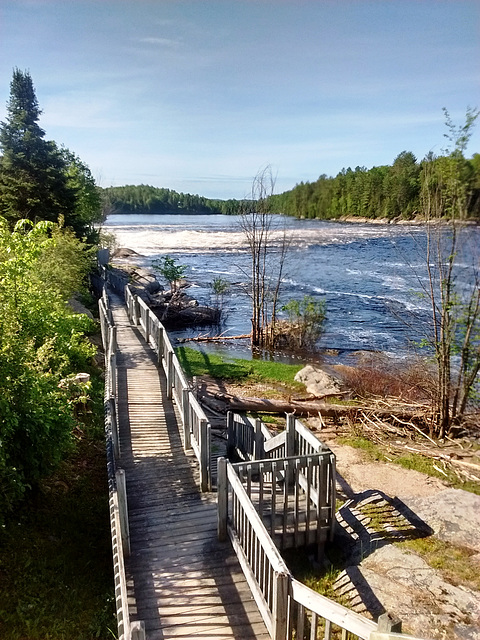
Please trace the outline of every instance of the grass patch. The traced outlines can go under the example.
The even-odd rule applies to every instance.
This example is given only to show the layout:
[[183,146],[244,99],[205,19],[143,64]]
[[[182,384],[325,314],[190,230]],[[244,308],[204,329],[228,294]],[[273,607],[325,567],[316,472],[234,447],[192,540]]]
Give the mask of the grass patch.
[[320,568],[315,566],[309,554],[308,550],[304,548],[283,550],[282,554],[287,565],[295,578],[313,590],[322,595],[342,604],[346,604],[334,589],[335,582],[345,565],[345,559],[341,550],[335,544],[327,544],[325,548],[325,555],[331,565],[327,568]]
[[420,538],[396,543],[400,548],[409,550],[415,553],[424,559],[428,565],[442,574],[446,581],[456,586],[460,585],[465,586],[474,590],[480,590],[480,575],[477,564],[471,561],[471,556],[475,554],[475,551],[454,545],[440,540],[433,536],[426,538]]
[[354,448],[361,449],[365,454],[366,459],[369,461],[385,461],[386,459],[380,447],[367,438],[360,436],[352,436],[346,437],[338,438],[338,443],[350,446]]
[[76,431],[77,444],[73,453],[62,463],[54,474],[45,480],[29,495],[16,515],[9,519],[0,532],[0,637],[4,640],[89,640],[96,638],[107,640],[116,637],[116,621],[114,615],[114,594],[103,422],[103,387],[98,375],[92,379],[92,412],[81,416],[82,423]]
[[280,383],[296,389],[304,388],[302,384],[294,380],[296,373],[304,366],[259,360],[248,360],[233,358],[228,360],[216,355],[186,347],[177,347],[175,351],[182,367],[188,377],[205,375],[234,382],[261,382]]

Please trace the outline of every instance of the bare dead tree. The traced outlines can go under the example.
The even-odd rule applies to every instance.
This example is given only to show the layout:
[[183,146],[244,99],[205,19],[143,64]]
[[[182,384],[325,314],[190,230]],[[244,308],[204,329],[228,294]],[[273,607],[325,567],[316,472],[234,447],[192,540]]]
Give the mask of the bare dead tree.
[[[437,376],[437,386],[434,400],[435,424],[436,435],[442,438],[465,411],[480,370],[480,280],[479,249],[474,246],[468,247],[470,236],[464,222],[468,215],[471,192],[469,183],[465,176],[465,159],[463,154],[470,138],[473,126],[479,111],[468,109],[465,125],[456,128],[445,109],[448,138],[455,148],[439,158],[429,156],[423,164],[422,202],[427,221],[427,237],[426,260],[428,279],[426,290],[431,309],[432,329],[428,340],[434,351]],[[467,288],[460,290],[457,284],[457,275],[468,248],[470,248],[469,263],[472,279]],[[439,224],[440,219],[448,219],[448,226]]]
[[270,166],[266,166],[258,172],[253,180],[250,199],[245,200],[243,210],[240,215],[240,227],[246,238],[251,259],[250,282],[249,294],[252,301],[252,346],[272,346],[281,284],[289,242],[284,225],[281,229],[269,207],[269,196],[273,194],[275,182]]

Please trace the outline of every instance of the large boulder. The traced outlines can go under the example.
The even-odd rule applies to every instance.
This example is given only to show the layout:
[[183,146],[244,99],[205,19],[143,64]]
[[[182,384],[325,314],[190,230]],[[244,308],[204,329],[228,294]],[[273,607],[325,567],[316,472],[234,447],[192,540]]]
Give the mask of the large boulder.
[[341,394],[342,390],[339,379],[333,376],[322,369],[311,365],[307,365],[297,373],[295,377],[295,380],[304,384],[308,393],[318,397],[329,395]]

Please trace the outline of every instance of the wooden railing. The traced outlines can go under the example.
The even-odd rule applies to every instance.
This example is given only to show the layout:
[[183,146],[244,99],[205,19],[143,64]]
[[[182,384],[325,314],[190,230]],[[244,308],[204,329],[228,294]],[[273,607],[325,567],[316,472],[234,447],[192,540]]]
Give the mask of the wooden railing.
[[184,434],[184,445],[186,449],[192,448],[199,463],[201,491],[211,491],[211,428],[208,420],[190,388],[178,359],[174,351],[167,333],[161,322],[145,302],[138,296],[134,294],[128,284],[124,290],[127,312],[130,322],[140,328],[147,343],[154,351],[157,357],[159,366],[163,367],[166,376],[167,396],[174,399],[179,408]]
[[[227,455],[235,454],[246,461],[261,460],[275,460],[292,459],[296,456],[310,457],[313,462],[316,456],[321,455],[322,464],[312,464],[312,468],[292,462],[283,470],[278,469],[277,474],[286,474],[286,487],[291,487],[294,476],[299,486],[308,496],[308,504],[312,503],[318,512],[321,531],[321,540],[332,540],[334,533],[336,494],[336,467],[335,456],[327,446],[323,443],[293,415],[286,415],[286,429],[274,436],[260,420],[229,412],[227,419]],[[264,462],[263,469],[268,468]]]
[[[273,473],[276,465],[282,465],[283,461],[258,461],[251,463],[232,464],[224,458],[218,458],[218,536],[221,541],[230,538],[257,605],[273,640],[286,640],[292,638],[299,640],[331,640],[338,638],[369,640],[372,633],[393,630],[392,620],[386,614],[376,623],[319,594],[294,578],[284,561],[248,494],[248,481],[245,486],[238,475],[243,465],[252,465],[252,477],[257,465],[270,465]],[[397,622],[395,630],[400,630]],[[399,638],[409,638],[400,634]]]
[[324,543],[331,538],[333,528],[331,500],[333,496],[328,481],[330,476],[333,456],[331,452],[326,451],[316,454],[238,463],[233,466],[249,497],[273,540],[280,549],[295,548],[316,544],[318,548],[318,555],[322,555]]
[[289,570],[270,537],[260,517],[254,508],[232,464],[224,458],[218,458],[218,535],[220,541],[224,541],[229,536],[260,612],[273,640],[279,640],[285,636],[287,607]]
[[[263,423],[237,414],[229,414],[228,445],[247,462],[232,464],[222,457],[218,461],[218,535],[220,540],[230,539],[268,630],[273,640],[332,640],[337,637],[362,640],[417,639],[390,632],[396,630],[386,614],[376,623],[319,594],[295,579],[286,565],[251,499],[254,476],[263,477],[261,471],[271,476],[273,488],[278,477],[286,488],[293,483],[293,495],[299,495],[301,490],[307,493],[306,504],[316,504],[322,519],[334,521],[335,503],[335,460],[333,454],[299,421],[292,416],[287,417],[287,429],[274,437]],[[99,303],[102,335],[107,356],[106,399],[107,448],[109,455],[110,508],[119,640],[145,640],[144,622],[130,622],[128,610],[124,558],[130,553],[124,471],[115,467],[120,451],[116,418],[116,336],[106,294]],[[128,314],[132,324],[140,326],[147,342],[155,351],[167,377],[167,393],[175,399],[181,411],[186,447],[192,446],[200,462],[202,491],[210,488],[210,428],[205,415],[189,388],[164,327],[143,301],[134,295],[127,284],[124,291]],[[272,490],[270,510],[275,513],[277,499]],[[290,500],[284,487],[280,497],[283,502]],[[256,502],[267,501],[260,490]],[[329,472],[321,471],[321,460],[330,462],[323,466]]]
[[103,345],[105,354],[105,423],[109,493],[109,507],[113,557],[116,612],[119,640],[145,640],[144,622],[138,621],[130,621],[124,559],[130,555],[130,542],[125,477],[125,473],[123,469],[118,468],[117,464],[120,454],[120,445],[117,418],[117,400],[118,396],[116,354],[116,329],[113,320],[105,288],[102,297],[99,301],[99,312]]

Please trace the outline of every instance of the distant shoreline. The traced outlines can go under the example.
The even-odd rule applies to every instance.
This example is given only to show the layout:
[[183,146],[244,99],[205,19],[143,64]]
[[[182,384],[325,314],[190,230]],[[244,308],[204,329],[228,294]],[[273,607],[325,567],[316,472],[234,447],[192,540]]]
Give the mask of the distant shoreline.
[[[335,219],[311,218],[297,218],[293,216],[287,216],[284,214],[273,214],[276,215],[284,215],[288,218],[293,218],[299,220],[317,220],[332,223],[363,224],[392,225],[407,226],[411,225],[420,226],[426,225],[428,221],[424,218],[405,219],[371,218],[352,216],[343,216]],[[181,212],[177,211],[163,212],[141,211],[129,212],[122,211],[109,213],[106,217],[117,215],[142,215],[146,216],[151,215],[186,216],[210,216],[219,215],[229,217],[239,214],[226,214],[219,212]],[[464,226],[476,226],[480,225],[480,219],[466,219],[455,221]],[[450,224],[451,220],[441,218],[439,219],[429,220],[430,224]]]

